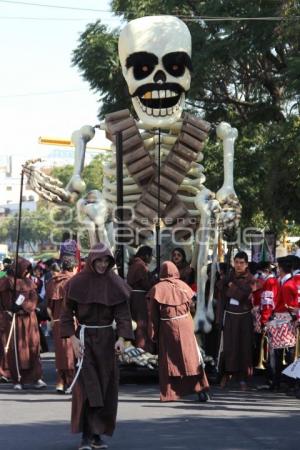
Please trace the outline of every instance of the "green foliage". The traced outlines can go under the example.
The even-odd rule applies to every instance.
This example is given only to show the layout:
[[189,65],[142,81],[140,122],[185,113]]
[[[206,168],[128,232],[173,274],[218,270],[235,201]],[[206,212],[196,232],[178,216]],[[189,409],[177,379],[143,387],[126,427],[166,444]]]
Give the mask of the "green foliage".
[[108,31],[106,26],[102,25],[99,20],[94,24],[89,24],[85,32],[81,35],[78,48],[73,53],[72,64],[79,67],[84,79],[90,82],[92,89],[101,93],[102,109],[99,117],[104,117],[105,114],[121,109],[125,107],[130,108],[130,100],[128,94],[127,86],[123,78],[121,68],[118,62],[117,55],[118,33],[113,31]]
[[65,165],[67,166],[58,167],[54,167],[51,171],[51,176],[57,179],[62,182],[62,186],[66,186],[71,177],[73,173],[73,166],[71,165]]
[[89,165],[88,165],[84,168],[82,178],[85,180],[86,184],[86,191],[94,190],[96,189],[102,191],[103,181],[103,165],[104,157],[101,155],[96,155],[92,160]]
[[[53,223],[51,223],[51,214],[50,210],[44,207],[42,207],[35,211],[22,211],[20,242],[21,247],[23,247],[25,243],[37,243],[46,242],[49,240],[53,227]],[[10,240],[15,243],[17,237],[18,219],[18,214],[4,218],[1,221],[0,239],[4,242]]]

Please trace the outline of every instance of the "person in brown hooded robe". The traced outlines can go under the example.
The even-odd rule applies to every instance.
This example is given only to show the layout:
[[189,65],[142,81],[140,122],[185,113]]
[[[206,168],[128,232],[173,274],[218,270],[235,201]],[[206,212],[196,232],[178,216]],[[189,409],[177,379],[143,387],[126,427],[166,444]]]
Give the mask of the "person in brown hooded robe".
[[222,297],[218,304],[218,320],[222,333],[220,348],[220,352],[219,371],[224,373],[221,383],[221,387],[225,387],[228,380],[234,375],[239,379],[241,390],[247,390],[246,381],[247,377],[251,376],[253,371],[253,350],[254,338],[253,321],[251,312],[252,308],[252,293],[255,284],[253,275],[248,271],[248,255],[244,252],[238,252],[234,257],[234,268],[223,281]]
[[190,311],[194,292],[186,283],[179,279],[180,275],[176,265],[170,261],[162,263],[160,274],[160,282],[151,289],[148,295],[149,327],[149,332],[154,342],[158,342],[159,354],[159,367],[160,401],[175,401],[184,396],[195,392],[199,394],[199,401],[205,401],[209,398],[207,392],[209,385],[202,365],[202,361],[194,333],[194,326]]
[[133,320],[136,322],[137,326],[135,333],[135,345],[140,348],[141,348],[147,352],[155,353],[156,349],[154,344],[148,336],[148,319],[146,295],[153,285],[155,281],[154,277],[149,270],[148,265],[151,261],[152,257],[152,248],[148,246],[141,246],[138,250],[131,263],[129,266],[127,277],[127,282],[132,288],[130,303],[130,308]]
[[[14,276],[8,276],[0,280],[0,320],[4,335],[8,339],[13,317],[15,317],[15,335],[12,333],[7,352],[7,362],[14,388],[20,390],[23,388],[23,384],[33,384],[38,389],[46,387],[46,383],[41,380],[42,374],[42,369],[40,359],[40,339],[38,325],[35,310],[38,299],[35,283],[29,277],[30,273],[31,263],[23,258],[19,257],[17,265],[12,266],[13,271],[16,272],[16,282],[15,299],[14,296]],[[24,300],[22,304],[18,306],[15,302],[20,295],[24,296]]]
[[[73,388],[71,428],[74,433],[82,432],[82,439],[79,449],[86,450],[93,448],[108,448],[100,436],[104,434],[111,436],[115,428],[118,398],[118,370],[116,353],[124,352],[124,341],[133,339],[132,325],[128,302],[130,295],[130,288],[125,281],[111,270],[115,264],[114,258],[104,244],[100,243],[91,248],[84,270],[72,277],[66,288],[66,294],[60,319],[61,335],[64,338],[70,337],[72,342],[75,355],[82,363],[82,368]],[[79,323],[75,335],[74,315]],[[116,325],[117,341],[112,325],[115,319]]]
[[52,323],[52,330],[54,342],[55,358],[57,379],[56,382],[56,391],[59,393],[64,393],[67,388],[71,385],[74,375],[74,354],[72,344],[70,340],[61,338],[60,327],[60,317],[63,301],[65,294],[65,286],[66,284],[74,274],[77,264],[74,258],[65,258],[62,263],[62,271],[55,271],[57,264],[51,265],[52,277],[46,284],[46,296],[47,310]]

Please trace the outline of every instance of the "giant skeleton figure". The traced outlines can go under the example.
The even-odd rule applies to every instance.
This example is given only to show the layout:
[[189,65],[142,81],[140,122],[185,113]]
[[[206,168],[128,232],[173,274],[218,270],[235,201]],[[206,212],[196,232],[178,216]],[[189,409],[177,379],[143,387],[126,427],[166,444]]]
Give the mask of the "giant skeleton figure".
[[[224,183],[220,190],[215,194],[205,187],[204,167],[200,164],[203,158],[202,147],[212,127],[209,123],[183,111],[186,94],[190,87],[191,75],[191,35],[186,25],[175,16],[149,16],[130,21],[121,32],[119,40],[119,55],[124,75],[138,120],[134,120],[127,109],[106,115],[105,122],[95,127],[85,126],[71,135],[75,146],[75,156],[74,173],[65,190],[51,178],[44,175],[31,164],[24,165],[30,184],[42,196],[54,202],[77,202],[77,209],[82,221],[89,230],[91,245],[100,240],[112,245],[113,221],[112,214],[117,202],[116,171],[116,137],[122,131],[124,171],[124,206],[132,208],[133,216],[127,220],[128,225],[138,238],[136,244],[145,243],[158,219],[161,226],[170,229],[174,237],[184,243],[188,237],[186,231],[191,229],[194,239],[192,262],[197,268],[197,312],[195,318],[195,328],[210,332],[213,317],[212,302],[217,253],[218,232],[238,226],[241,209],[233,185],[234,142],[238,134],[236,129],[223,122],[216,127],[217,136],[223,141],[224,157]],[[106,131],[106,136],[113,142],[104,167],[104,183],[102,193],[94,190],[78,200],[85,190],[85,183],[81,178],[87,142],[93,138],[96,127]],[[205,307],[205,287],[207,276],[209,242],[213,242],[213,258],[211,286],[207,307]],[[159,179],[156,157],[160,145],[161,163]],[[158,218],[158,194],[160,198],[160,217]]]

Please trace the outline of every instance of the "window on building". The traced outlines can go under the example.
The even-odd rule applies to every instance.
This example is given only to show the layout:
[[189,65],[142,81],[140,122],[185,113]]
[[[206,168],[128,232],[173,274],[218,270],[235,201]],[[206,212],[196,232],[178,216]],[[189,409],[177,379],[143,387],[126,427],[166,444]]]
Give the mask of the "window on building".
[[34,196],[33,195],[29,195],[28,200],[30,201],[34,201]]

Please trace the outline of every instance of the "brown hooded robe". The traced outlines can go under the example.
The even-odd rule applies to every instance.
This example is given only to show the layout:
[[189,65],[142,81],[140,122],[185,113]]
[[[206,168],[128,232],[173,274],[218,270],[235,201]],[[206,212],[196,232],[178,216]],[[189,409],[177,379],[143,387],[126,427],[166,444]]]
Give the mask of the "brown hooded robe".
[[[112,324],[113,320],[116,320],[117,335],[127,339],[133,339],[132,326],[128,303],[130,295],[130,289],[123,279],[117,275],[111,270],[115,263],[110,251],[101,243],[94,246],[90,252],[84,270],[72,277],[66,288],[66,294],[61,317],[61,336],[66,338],[75,334],[74,321],[74,315],[79,324],[103,326]],[[114,348],[116,337],[112,327],[100,329],[85,329],[85,349],[82,370],[73,390],[72,403],[72,413],[71,426],[74,433],[83,431],[90,434],[103,434],[112,435],[115,427],[118,398],[118,367]],[[105,256],[109,257],[111,261],[107,271],[103,274],[98,274],[93,267],[96,260]],[[76,332],[77,337],[80,329],[80,325]]]
[[[4,364],[8,365],[11,377],[14,384],[21,383],[33,383],[42,377],[42,369],[40,359],[40,338],[38,325],[35,310],[37,304],[38,298],[34,282],[30,279],[22,276],[31,264],[30,262],[23,258],[19,257],[17,268],[13,267],[17,271],[16,294],[16,299],[13,299],[13,291],[14,279],[10,277],[0,279],[0,331],[6,342],[7,340],[12,320],[12,310],[13,304],[20,294],[24,295],[25,299],[20,309],[16,314],[17,351],[19,368],[21,380],[18,380],[13,335],[11,339],[6,359],[4,357]],[[3,359],[3,348],[0,353]]]
[[68,271],[64,271],[53,276],[46,284],[46,298],[47,306],[51,311],[53,322],[53,328],[52,328],[54,343],[56,368],[57,374],[57,385],[62,384],[67,387],[71,384],[74,373],[74,355],[71,341],[67,338],[65,339],[61,338],[60,325],[60,317],[65,291],[65,285],[74,274]]
[[137,328],[135,332],[135,342],[136,346],[141,348],[146,351],[151,353],[155,353],[155,346],[148,335],[148,319],[146,295],[153,285],[148,267],[142,259],[138,257],[134,257],[133,261],[129,268],[127,276],[127,282],[132,288],[130,300],[130,307],[132,318],[137,324]]
[[[221,355],[220,365],[220,370],[230,374],[237,374],[243,381],[248,376],[252,374],[253,366],[253,350],[254,336],[253,321],[251,312],[252,306],[251,296],[253,281],[253,277],[249,271],[242,274],[237,274],[233,271],[231,274],[228,282],[223,281],[223,292],[219,307],[219,320],[223,325],[223,351]],[[227,285],[231,283],[230,287]]]
[[194,333],[194,327],[193,320],[190,314],[190,306],[195,292],[184,282],[179,279],[179,272],[174,263],[167,261],[162,264],[160,276],[160,282],[152,288],[148,295],[149,327],[149,331],[153,340],[158,343],[159,351],[159,369],[160,397],[161,401],[173,401],[195,392],[199,392],[205,388],[208,388],[208,382],[200,361],[199,352]]

